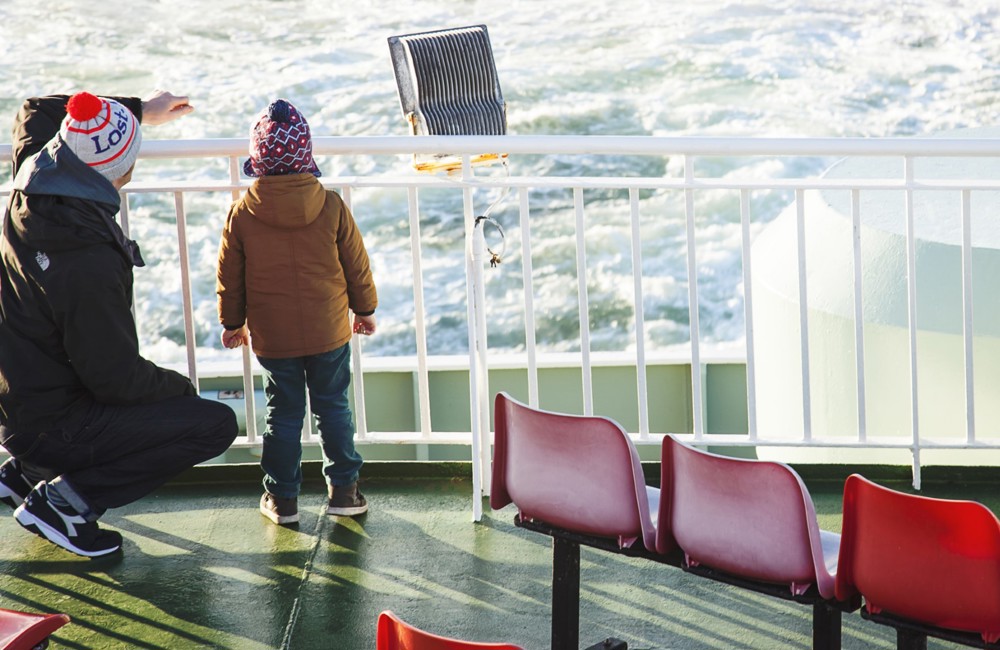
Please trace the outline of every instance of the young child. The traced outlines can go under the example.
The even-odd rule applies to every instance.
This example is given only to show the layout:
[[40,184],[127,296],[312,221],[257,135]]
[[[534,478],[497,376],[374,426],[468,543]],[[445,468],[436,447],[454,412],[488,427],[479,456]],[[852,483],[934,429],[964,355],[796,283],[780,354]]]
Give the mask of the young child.
[[[268,409],[261,462],[264,475],[260,512],[278,525],[298,522],[297,498],[301,484],[301,433],[306,413],[306,392],[321,435],[324,473],[328,487],[328,514],[353,516],[366,512],[369,506],[357,486],[362,459],[354,448],[354,424],[347,393],[350,382],[350,340],[353,332],[369,335],[375,332],[377,297],[366,249],[353,217],[337,193],[324,189],[317,178],[322,174],[313,160],[311,134],[306,120],[290,102],[278,98],[261,113],[251,131],[250,155],[243,172],[257,180],[231,207],[221,236],[217,274],[218,313],[223,327],[222,342],[228,349],[250,344],[262,367]],[[354,313],[353,327],[348,310]]]

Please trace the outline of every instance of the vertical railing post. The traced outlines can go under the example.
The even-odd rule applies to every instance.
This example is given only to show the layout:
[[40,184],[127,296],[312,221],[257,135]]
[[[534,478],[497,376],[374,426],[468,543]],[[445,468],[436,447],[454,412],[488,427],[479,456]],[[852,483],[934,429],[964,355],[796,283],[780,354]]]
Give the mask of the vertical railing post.
[[757,440],[756,364],[755,360],[753,314],[751,242],[750,235],[750,199],[749,190],[742,189],[740,195],[741,237],[744,296],[744,307],[746,354],[747,405],[748,409],[748,433],[751,440]]
[[695,207],[694,202],[694,164],[692,155],[685,155],[684,162],[686,232],[689,314],[691,353],[691,373],[693,432],[696,439],[702,438],[705,433],[702,382],[702,366],[700,358],[700,333],[696,243]]
[[[354,396],[354,412],[356,435],[357,440],[365,440],[368,436],[367,413],[364,384],[364,377],[362,355],[364,335],[353,334],[352,339],[352,347],[351,351],[352,361],[352,388]],[[353,203],[352,188],[345,185],[342,189],[342,199],[353,216]]]
[[417,188],[411,185],[408,189],[408,208],[410,223],[410,231],[414,303],[414,321],[417,350],[417,400],[421,438],[430,439],[431,427],[429,388],[427,338],[425,321],[424,294],[422,279],[422,252],[420,238],[420,229],[419,206]]
[[190,267],[186,228],[186,221],[184,205],[183,192],[174,192],[179,255],[181,276],[181,288],[185,329],[185,339],[188,365],[189,377],[197,393],[199,390],[195,354],[196,340],[193,316],[193,302],[190,275]]
[[852,217],[854,288],[855,348],[856,370],[857,375],[856,384],[858,416],[858,440],[863,443],[867,440],[866,372],[865,362],[864,322],[863,299],[863,278],[861,238],[860,191],[854,188],[851,193]]
[[[466,235],[466,276],[470,379],[470,395],[471,455],[473,479],[473,521],[479,521],[482,517],[482,498],[487,492],[483,485],[486,478],[482,456],[489,453],[489,449],[483,449],[483,439],[488,433],[489,404],[488,399],[488,380],[485,363],[485,336],[483,260],[485,256],[485,245],[481,228],[477,227],[473,203],[472,172],[470,156],[466,154],[462,158],[464,220]],[[485,409],[486,417],[482,417]]]
[[593,415],[593,397],[589,316],[589,302],[587,284],[586,250],[584,206],[582,188],[577,187],[573,189],[576,220],[576,251],[578,287],[580,332],[583,409],[584,415]]
[[485,275],[484,268],[486,261],[485,222],[481,220],[479,228],[474,228],[473,239],[473,264],[475,273],[476,303],[477,354],[478,360],[477,369],[480,387],[478,416],[479,420],[479,454],[476,460],[481,476],[481,484],[484,495],[489,495],[491,490],[491,462],[492,430],[490,424],[490,404],[488,352],[488,333],[486,323]]
[[972,279],[972,244],[971,221],[971,194],[969,190],[963,190],[961,196],[962,228],[962,273],[963,303],[963,325],[966,408],[967,442],[973,445],[976,441],[975,404],[974,360],[973,296]]
[[[120,201],[120,226],[126,238],[130,238],[129,209],[129,203],[128,194],[124,191],[119,191]],[[133,285],[131,299],[131,308],[133,319],[138,331],[138,321],[136,309],[135,293],[134,282]]]
[[806,442],[811,441],[812,435],[809,338],[808,302],[805,213],[805,199],[804,190],[798,189],[795,193],[797,236],[797,254],[800,321],[800,345],[803,421],[803,437]]
[[635,315],[636,361],[639,425],[639,434],[641,440],[649,440],[649,425],[644,313],[644,303],[642,283],[642,262],[640,216],[639,203],[639,191],[637,187],[629,187],[633,284],[633,298]]
[[[255,393],[251,361],[251,346],[243,346],[241,355],[242,359],[243,382],[246,431],[248,443],[254,443],[257,439]],[[234,187],[231,193],[233,201],[240,199],[240,192],[237,187],[240,181],[239,160],[236,156],[229,158],[229,168],[230,180]]]
[[528,390],[529,405],[534,408],[538,408],[539,402],[537,357],[535,327],[533,276],[533,270],[531,256],[531,237],[530,214],[527,188],[519,188],[519,199],[521,239],[521,250],[523,278],[525,321],[525,345],[527,354]]
[[918,385],[917,350],[917,319],[916,252],[915,219],[913,201],[913,183],[914,177],[913,160],[911,156],[904,156],[904,181],[905,225],[907,278],[907,302],[909,345],[910,395],[912,433],[913,487],[919,490],[921,481]]

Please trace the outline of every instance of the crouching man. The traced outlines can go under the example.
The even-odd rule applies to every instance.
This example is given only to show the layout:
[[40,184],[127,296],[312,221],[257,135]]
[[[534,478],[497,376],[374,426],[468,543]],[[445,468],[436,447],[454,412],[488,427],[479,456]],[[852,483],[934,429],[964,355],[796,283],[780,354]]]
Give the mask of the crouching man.
[[103,98],[88,93],[28,99],[17,116],[13,132],[14,180],[0,236],[0,443],[12,455],[0,468],[0,499],[17,508],[14,514],[20,526],[71,552],[92,558],[120,550],[123,537],[96,524],[105,511],[136,501],[183,470],[225,452],[237,434],[236,416],[228,406],[199,398],[190,380],[178,373],[158,367],[141,356],[131,307],[134,266],[144,266],[137,244],[126,237],[114,218],[120,207],[119,191],[130,179],[141,144],[140,123],[159,125],[192,112],[186,98],[159,91],[148,98]]

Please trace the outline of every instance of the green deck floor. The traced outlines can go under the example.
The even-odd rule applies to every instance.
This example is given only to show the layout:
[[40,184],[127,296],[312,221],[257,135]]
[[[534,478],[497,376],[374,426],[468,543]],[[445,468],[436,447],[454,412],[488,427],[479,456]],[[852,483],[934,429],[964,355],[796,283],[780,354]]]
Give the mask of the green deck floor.
[[[368,479],[362,486],[372,506],[369,513],[355,519],[326,517],[321,484],[310,484],[300,501],[302,520],[297,528],[276,527],[256,512],[259,489],[255,480],[172,484],[127,507],[110,512],[102,521],[125,535],[123,555],[90,561],[67,553],[22,530],[9,515],[0,519],[1,608],[68,613],[74,620],[55,635],[51,648],[149,648],[164,649],[211,648],[305,650],[375,648],[375,617],[388,608],[410,622],[440,634],[478,640],[505,640],[538,650],[549,647],[551,545],[549,538],[513,527],[513,507],[492,513],[487,504],[482,522],[471,522],[471,483],[463,476],[405,480],[385,475]],[[631,648],[810,648],[810,609],[706,581],[654,563],[582,549],[581,648],[611,636],[626,640]],[[895,648],[893,632],[848,613],[843,624],[844,648]],[[840,481],[809,482],[822,528],[840,530]],[[997,512],[996,484],[925,485],[924,495],[982,500]],[[932,639],[929,648],[955,647]],[[212,477],[195,469],[186,478]]]

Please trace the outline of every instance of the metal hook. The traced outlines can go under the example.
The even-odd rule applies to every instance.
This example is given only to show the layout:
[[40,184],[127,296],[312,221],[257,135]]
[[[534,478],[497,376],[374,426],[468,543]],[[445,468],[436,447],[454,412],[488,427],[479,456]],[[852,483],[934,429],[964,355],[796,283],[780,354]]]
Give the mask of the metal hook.
[[[495,252],[487,243],[486,247],[490,255],[490,266],[493,268],[497,267],[502,261],[502,257],[506,249],[506,242],[503,230],[501,226],[495,220],[488,216],[484,215],[476,217],[475,222],[476,227],[480,226],[481,222],[489,222],[496,228],[500,236],[502,247],[500,253]],[[485,226],[484,228],[484,242],[485,240]]]

